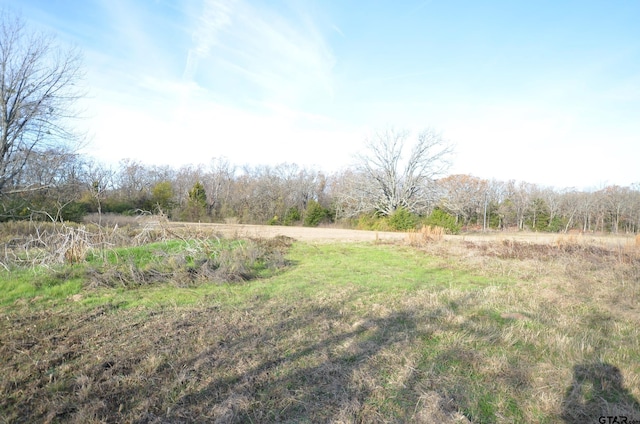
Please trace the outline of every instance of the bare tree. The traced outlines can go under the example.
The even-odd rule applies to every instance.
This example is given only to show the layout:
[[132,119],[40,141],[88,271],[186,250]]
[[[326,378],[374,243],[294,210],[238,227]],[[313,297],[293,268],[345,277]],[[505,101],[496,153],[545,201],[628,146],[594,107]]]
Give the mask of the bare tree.
[[225,157],[212,158],[206,173],[203,178],[206,189],[209,213],[213,216],[221,213],[221,209],[229,204],[231,193],[232,185],[235,177],[236,169]]
[[441,175],[450,167],[449,159],[453,147],[445,141],[441,135],[432,129],[427,129],[418,134],[417,141],[406,156],[407,144],[410,135],[409,131],[390,129],[376,133],[366,141],[366,152],[357,156],[357,170],[360,175],[349,186],[349,191],[342,193],[343,197],[350,200],[344,204],[357,204],[360,210],[363,205],[384,215],[389,215],[402,206],[413,212],[419,213],[427,209],[436,200],[435,195],[430,188],[431,184],[436,177]]
[[99,224],[101,224],[102,214],[102,203],[109,193],[114,193],[116,185],[114,181],[116,173],[111,169],[100,163],[95,161],[88,162],[85,178],[85,180],[92,203],[95,203],[95,209],[99,215]]
[[487,199],[487,194],[489,183],[488,181],[470,175],[460,174],[456,174],[441,179],[436,182],[441,191],[441,205],[449,212],[456,216],[456,222],[462,217],[462,224],[466,226],[469,225],[470,221],[475,215],[476,219],[480,217]]
[[5,11],[0,11],[0,194],[13,190],[38,189],[37,185],[17,188],[16,182],[27,163],[31,160],[34,153],[43,151],[64,150],[62,146],[70,146],[72,141],[78,141],[80,137],[68,128],[69,118],[76,116],[71,106],[80,96],[78,85],[82,78],[80,53],[73,49],[64,49],[55,40],[54,36],[29,31],[22,20]]
[[178,203],[182,207],[186,206],[188,199],[188,193],[194,184],[204,179],[205,171],[201,165],[196,166],[192,165],[184,165],[177,170],[174,177],[173,184]]
[[546,187],[541,190],[539,194],[540,198],[544,201],[548,210],[549,215],[548,219],[547,228],[549,229],[553,228],[554,224],[554,220],[558,217],[561,211],[562,201],[562,193],[555,190],[551,187]]
[[370,200],[363,196],[361,188],[366,187],[369,183],[366,178],[362,173],[351,170],[345,170],[333,175],[330,181],[329,190],[329,195],[333,200],[336,217],[339,219],[357,216],[363,213],[371,212],[373,209]]
[[119,169],[117,175],[119,180],[118,183],[120,195],[124,198],[135,202],[142,198],[149,197],[151,188],[153,181],[152,169],[138,161],[127,158],[119,161]]

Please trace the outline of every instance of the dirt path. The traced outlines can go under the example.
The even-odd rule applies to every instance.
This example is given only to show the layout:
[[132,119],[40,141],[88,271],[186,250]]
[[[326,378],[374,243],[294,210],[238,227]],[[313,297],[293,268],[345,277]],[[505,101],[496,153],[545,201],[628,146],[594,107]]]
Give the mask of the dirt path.
[[[247,237],[262,237],[269,238],[281,235],[303,241],[326,242],[342,242],[385,241],[402,241],[407,239],[406,233],[397,232],[370,231],[330,228],[319,228],[284,226],[196,223],[169,223],[169,227],[177,230],[182,229],[218,233],[226,237],[242,236]],[[487,234],[477,233],[444,236],[446,240],[469,241],[477,242],[511,240],[540,244],[548,244],[560,242],[584,243],[606,245],[614,247],[619,246],[631,246],[635,244],[634,236],[622,235],[573,235],[549,233],[515,232],[492,232]]]
[[389,232],[382,232],[342,229],[283,226],[254,225],[234,224],[217,224],[175,223],[170,223],[170,227],[176,229],[182,228],[192,230],[211,231],[215,233],[219,233],[226,237],[240,236],[251,237],[262,237],[269,238],[279,236],[285,236],[304,241],[329,242],[349,242],[372,241],[380,240],[391,241],[403,240],[407,237],[405,233]]

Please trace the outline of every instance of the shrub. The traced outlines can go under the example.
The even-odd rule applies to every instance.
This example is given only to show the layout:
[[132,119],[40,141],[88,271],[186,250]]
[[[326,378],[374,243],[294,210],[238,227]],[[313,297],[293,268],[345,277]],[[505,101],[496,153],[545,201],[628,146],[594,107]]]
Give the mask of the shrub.
[[388,221],[390,228],[397,231],[405,231],[411,229],[415,229],[417,222],[417,217],[404,207],[399,207],[389,216]]
[[436,208],[428,217],[423,220],[423,225],[432,226],[442,227],[445,231],[451,234],[459,234],[461,227],[456,221],[455,217],[438,208]]
[[356,228],[360,230],[379,231],[389,231],[391,228],[388,221],[388,217],[384,217],[374,213],[375,214],[364,214],[359,217],[356,226]]
[[158,208],[167,213],[173,206],[173,200],[174,194],[172,185],[170,181],[163,181],[154,185],[152,189],[152,196],[151,200],[153,208]]
[[186,206],[182,212],[181,217],[183,220],[195,222],[200,221],[206,216],[207,199],[205,190],[203,184],[197,181],[188,193],[188,201]]
[[562,231],[565,227],[567,223],[567,220],[560,217],[554,217],[549,224],[548,227],[547,231],[554,232],[558,232]]
[[205,208],[207,205],[207,198],[204,186],[201,182],[196,182],[192,188],[188,193],[188,201],[193,204]]
[[285,214],[283,221],[284,226],[285,225],[290,225],[294,224],[302,219],[301,214],[298,208],[296,207],[291,207]]
[[276,214],[274,217],[267,221],[267,225],[279,225],[279,218]]
[[308,204],[305,214],[304,221],[304,226],[314,227],[319,225],[324,219],[328,218],[329,214],[329,211],[323,207],[315,200],[311,200]]
[[61,216],[64,221],[70,221],[78,223],[82,222],[83,218],[87,215],[88,211],[87,205],[85,203],[77,202],[71,202],[61,209]]
[[101,208],[103,213],[107,213],[128,214],[132,215],[136,208],[132,201],[110,197],[103,200]]

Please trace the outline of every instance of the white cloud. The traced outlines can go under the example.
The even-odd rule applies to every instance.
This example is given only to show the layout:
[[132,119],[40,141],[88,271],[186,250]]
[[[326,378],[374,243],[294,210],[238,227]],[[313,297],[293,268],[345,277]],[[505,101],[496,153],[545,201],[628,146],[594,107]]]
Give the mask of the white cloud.
[[[191,163],[203,163],[214,157],[226,156],[234,163],[264,164],[268,163],[295,162],[304,165],[316,165],[329,171],[347,165],[353,152],[349,148],[360,136],[359,132],[324,117],[287,108],[280,104],[268,104],[263,112],[253,112],[224,105],[208,100],[209,92],[191,84],[164,84],[159,81],[150,80],[145,84],[151,86],[158,84],[167,87],[167,98],[162,102],[150,102],[144,107],[137,105],[126,106],[119,102],[102,102],[93,106],[97,113],[91,124],[95,137],[91,152],[102,160],[113,163],[127,157],[136,158],[147,163],[179,165]],[[179,99],[183,92],[188,92],[189,102],[170,101],[169,98]]]
[[[236,96],[247,96],[254,100],[277,101],[292,104],[320,96],[332,97],[332,71],[335,61],[331,50],[311,21],[290,10],[282,11],[258,7],[244,1],[207,2],[210,18],[197,20],[196,33],[202,34],[194,40],[194,46],[190,54],[185,75],[215,91],[226,95],[224,83],[225,78],[242,78],[248,86]],[[194,57],[202,68],[207,69],[197,76],[194,70]]]
[[231,25],[231,17],[235,0],[204,0],[199,15],[196,19],[195,27],[192,33],[193,46],[189,49],[183,77],[188,80],[192,80],[195,76],[197,71],[200,59],[207,56],[210,52],[211,48],[216,44],[219,32]]

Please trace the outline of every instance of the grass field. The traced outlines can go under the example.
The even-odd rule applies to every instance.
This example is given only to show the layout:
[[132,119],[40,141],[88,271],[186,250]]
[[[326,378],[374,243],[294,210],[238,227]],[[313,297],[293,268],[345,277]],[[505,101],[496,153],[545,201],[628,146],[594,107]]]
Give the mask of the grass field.
[[[605,247],[566,238],[550,245],[518,242],[442,241],[417,247],[399,243],[256,243],[265,249],[250,248],[248,242],[224,241],[211,245],[202,241],[164,242],[95,254],[80,264],[8,269],[0,277],[0,422],[125,422],[148,423],[210,422],[324,422],[347,423],[392,422],[540,422],[597,423],[600,416],[623,416],[640,421],[640,251],[636,246]],[[252,260],[237,273],[234,261],[205,265],[222,252],[241,251]]]

